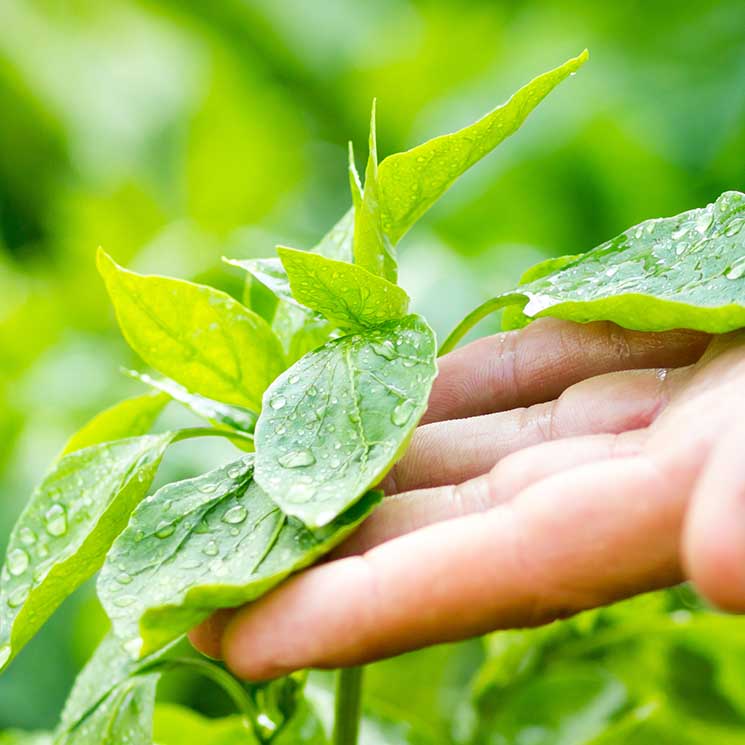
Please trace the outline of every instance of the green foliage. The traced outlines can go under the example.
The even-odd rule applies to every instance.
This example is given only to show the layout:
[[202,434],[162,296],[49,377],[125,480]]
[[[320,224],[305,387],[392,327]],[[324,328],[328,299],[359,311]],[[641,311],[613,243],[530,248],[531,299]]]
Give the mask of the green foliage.
[[336,545],[368,515],[381,499],[375,492],[324,529],[308,530],[300,521],[286,516],[253,480],[253,458],[248,456],[196,478],[168,485],[138,505],[126,529],[113,545],[98,582],[98,593],[120,639],[132,654],[147,655],[190,630],[217,608],[235,607],[259,598],[289,574],[309,565]]
[[296,516],[312,528],[328,523],[380,481],[403,451],[426,406],[432,383],[436,374],[434,334],[419,316],[409,316],[399,321],[390,321],[362,332],[335,339],[307,355],[281,375],[266,392],[265,405],[256,427],[256,481],[287,514]]

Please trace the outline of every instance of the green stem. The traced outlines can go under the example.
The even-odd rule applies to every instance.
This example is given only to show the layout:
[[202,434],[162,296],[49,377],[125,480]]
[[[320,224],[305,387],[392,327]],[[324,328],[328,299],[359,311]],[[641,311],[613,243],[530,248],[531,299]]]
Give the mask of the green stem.
[[356,745],[359,731],[361,710],[363,667],[353,667],[339,670],[337,676],[334,731],[332,741],[334,745]]
[[179,430],[173,442],[180,442],[186,440],[204,436],[219,436],[227,438],[247,442],[253,442],[253,436],[247,433],[215,427],[190,427]]
[[463,319],[448,336],[441,346],[437,356],[441,356],[453,350],[461,339],[478,323],[487,316],[509,305],[515,304],[518,300],[524,300],[522,296],[510,294],[497,297],[489,300],[476,308]]

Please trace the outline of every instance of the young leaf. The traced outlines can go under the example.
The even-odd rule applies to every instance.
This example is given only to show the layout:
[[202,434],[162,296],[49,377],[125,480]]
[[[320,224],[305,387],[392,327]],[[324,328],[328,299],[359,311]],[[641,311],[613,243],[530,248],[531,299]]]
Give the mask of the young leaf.
[[174,381],[167,378],[155,378],[146,373],[142,373],[132,370],[124,370],[125,374],[162,392],[167,400],[172,399],[183,405],[199,416],[217,425],[222,425],[249,434],[253,432],[257,418],[255,413],[242,407],[225,404],[190,392]]
[[258,411],[263,391],[284,367],[282,348],[275,334],[265,320],[224,293],[206,286],[164,277],[140,275],[121,268],[103,252],[99,250],[98,265],[114,305],[123,334],[130,345],[149,365],[191,390],[207,397]]
[[409,298],[403,289],[381,277],[373,274],[360,266],[330,259],[314,253],[279,246],[278,253],[289,279],[290,286],[294,297],[304,305],[317,311],[336,324],[343,327],[361,328],[377,325],[384,321],[403,317],[407,313]]
[[504,329],[517,328],[538,317],[549,316],[580,322],[607,320],[628,328],[643,331],[661,331],[684,327],[711,333],[725,333],[745,326],[745,193],[725,192],[713,204],[672,217],[649,220],[631,228],[615,238],[582,255],[553,259],[530,270],[526,275],[527,283],[480,306],[461,323],[444,343],[442,351],[450,351],[469,328],[491,312],[507,306],[514,306],[503,321]]
[[77,724],[70,729],[61,731],[55,736],[54,745],[152,745],[153,720],[156,690],[160,677],[160,673],[148,673],[129,678],[118,685],[85,717]]
[[146,434],[152,427],[155,421],[169,401],[169,397],[162,394],[149,393],[123,400],[98,414],[69,439],[62,451],[61,456],[99,443]]
[[384,231],[381,212],[381,202],[378,178],[378,167],[376,133],[376,106],[373,100],[370,125],[368,162],[365,173],[364,191],[360,201],[358,192],[353,191],[353,198],[357,203],[354,208],[353,252],[354,262],[373,274],[380,276],[395,283],[397,278],[397,267],[391,242]]
[[308,526],[319,527],[331,521],[384,476],[403,449],[426,407],[431,386],[436,374],[434,333],[420,316],[413,315],[355,334],[341,337],[308,354],[278,378],[265,395],[264,408],[256,427],[256,481],[285,512],[298,517]]
[[57,461],[33,494],[11,533],[6,560],[0,575],[0,669],[6,666],[69,594],[96,572],[115,537],[125,525],[131,511],[146,493],[166,448],[175,438],[174,432],[126,439],[97,445],[68,454]]
[[353,247],[355,220],[354,208],[350,208],[312,250],[312,252],[333,259],[350,263],[353,261]]
[[[259,745],[259,742],[246,724],[245,719],[239,716],[224,717],[216,719],[205,717],[190,709],[173,704],[160,703],[156,706],[154,721],[154,741],[160,745]],[[305,740],[300,740],[292,745],[308,745]],[[276,739],[271,742],[276,745]]]
[[98,596],[112,621],[115,632],[131,653],[148,654],[181,635],[211,614],[215,609],[240,605],[260,597],[292,572],[309,565],[343,539],[377,504],[381,496],[372,492],[326,528],[312,531],[295,519],[286,517],[253,480],[253,456],[246,457],[193,479],[167,485],[139,505],[126,529],[113,544],[98,581]]
[[518,129],[536,106],[562,81],[581,67],[589,56],[586,51],[558,67],[537,77],[515,93],[510,99],[475,123],[452,134],[440,136],[407,151],[389,156],[380,163],[378,183],[383,229],[394,246],[407,231],[462,174]]

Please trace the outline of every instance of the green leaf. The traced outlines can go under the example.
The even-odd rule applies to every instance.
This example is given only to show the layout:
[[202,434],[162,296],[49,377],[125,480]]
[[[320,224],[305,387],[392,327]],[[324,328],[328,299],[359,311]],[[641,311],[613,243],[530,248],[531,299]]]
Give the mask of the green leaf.
[[145,434],[149,432],[156,420],[169,401],[169,397],[162,394],[149,393],[144,395],[133,397],[120,402],[99,413],[70,438],[63,449],[61,455],[101,443]]
[[257,415],[253,412],[242,407],[226,404],[192,393],[174,381],[167,378],[155,378],[146,373],[142,373],[132,370],[124,370],[125,374],[166,394],[166,400],[172,399],[183,405],[197,415],[216,425],[222,425],[234,430],[250,434],[254,431]]
[[407,313],[409,298],[403,289],[357,265],[326,258],[318,254],[280,247],[278,253],[289,278],[290,287],[295,298],[304,305],[318,312],[339,326],[357,328],[377,325],[384,321],[403,317]]
[[[154,741],[160,745],[258,745],[258,741],[242,717],[233,716],[216,719],[209,719],[184,707],[173,704],[159,703],[155,708],[154,731]],[[302,745],[303,741],[299,740],[296,745]]]
[[283,353],[279,340],[263,318],[224,293],[206,286],[164,277],[140,275],[121,268],[103,252],[99,250],[98,265],[114,305],[121,329],[130,346],[152,367],[194,392],[221,401],[258,411],[262,393],[284,367]]
[[391,321],[361,333],[341,337],[308,354],[276,380],[265,395],[265,405],[256,427],[256,481],[285,512],[298,517],[308,526],[318,527],[328,523],[380,481],[405,448],[417,423],[425,411],[431,386],[436,374],[434,333],[420,316],[412,315],[397,321]]
[[188,631],[218,608],[233,607],[255,600],[296,570],[309,565],[340,542],[376,505],[381,497],[373,492],[327,527],[312,532],[296,519],[287,518],[253,480],[253,457],[246,457],[193,479],[170,484],[142,502],[133,514],[128,526],[112,547],[98,581],[98,594],[118,637],[124,641],[129,652],[146,655]]
[[69,730],[63,730],[55,736],[54,745],[153,745],[153,720],[156,690],[160,677],[160,673],[148,673],[129,678],[118,685],[85,717]]
[[175,437],[174,432],[126,439],[93,446],[66,455],[56,462],[39,487],[35,491],[12,531],[5,563],[0,574],[0,669],[6,666],[69,594],[97,571],[114,539],[125,525],[134,506],[142,499],[150,485],[165,450]]
[[11,730],[0,733],[0,745],[52,745],[52,734],[41,732],[24,732],[16,730]]
[[360,199],[358,188],[359,180],[353,185],[354,215],[353,250],[354,262],[375,275],[383,277],[395,283],[397,278],[397,267],[393,247],[383,228],[382,209],[378,176],[378,167],[376,133],[376,106],[373,100],[370,125],[368,161],[365,174],[364,191]]
[[559,67],[537,77],[518,91],[506,102],[475,123],[452,134],[440,136],[407,151],[389,156],[380,165],[378,180],[383,230],[395,245],[407,231],[462,174],[518,129],[536,106],[562,81],[581,67],[589,56],[587,50]]
[[504,329],[518,328],[539,317],[550,316],[583,323],[604,320],[638,331],[663,331],[681,327],[712,333],[724,333],[745,327],[745,194],[732,191],[723,194],[713,204],[672,217],[645,221],[582,255],[550,260],[533,268],[527,275],[528,282],[483,304],[464,319],[443,344],[442,352],[452,349],[465,332],[488,314],[505,307],[514,306],[502,321]]

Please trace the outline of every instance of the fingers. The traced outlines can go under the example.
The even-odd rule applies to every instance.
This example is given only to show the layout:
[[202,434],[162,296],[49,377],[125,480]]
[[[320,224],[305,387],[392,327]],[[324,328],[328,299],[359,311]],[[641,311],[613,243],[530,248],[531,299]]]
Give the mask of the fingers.
[[434,385],[424,423],[475,416],[541,403],[557,398],[567,387],[587,378],[618,370],[663,367],[679,367],[691,364],[703,353],[710,337],[696,332],[674,331],[656,334],[630,331],[606,322],[578,324],[545,317],[536,321],[520,331],[508,332],[479,340],[445,356],[439,362],[440,374]]
[[686,375],[687,370],[678,370],[662,375],[656,370],[641,370],[607,374],[581,382],[569,388],[555,401],[511,411],[426,425],[417,430],[405,457],[394,467],[382,486],[388,494],[441,485],[460,483],[485,473],[497,462],[514,452],[550,440],[605,433],[612,434],[646,427],[655,419]]
[[684,560],[689,575],[703,594],[722,609],[737,612],[745,612],[745,460],[743,456],[743,443],[745,439],[745,424],[741,419],[719,438],[696,486],[686,524],[684,546]]
[[678,542],[686,491],[673,475],[661,472],[649,458],[638,456],[583,466],[549,478],[529,487],[515,500],[488,511],[432,525],[379,546],[360,557],[351,557],[308,570],[252,605],[238,611],[226,628],[222,648],[227,665],[239,676],[258,680],[306,667],[333,667],[357,664],[430,644],[465,638],[497,628],[534,624],[627,595],[679,581]]

